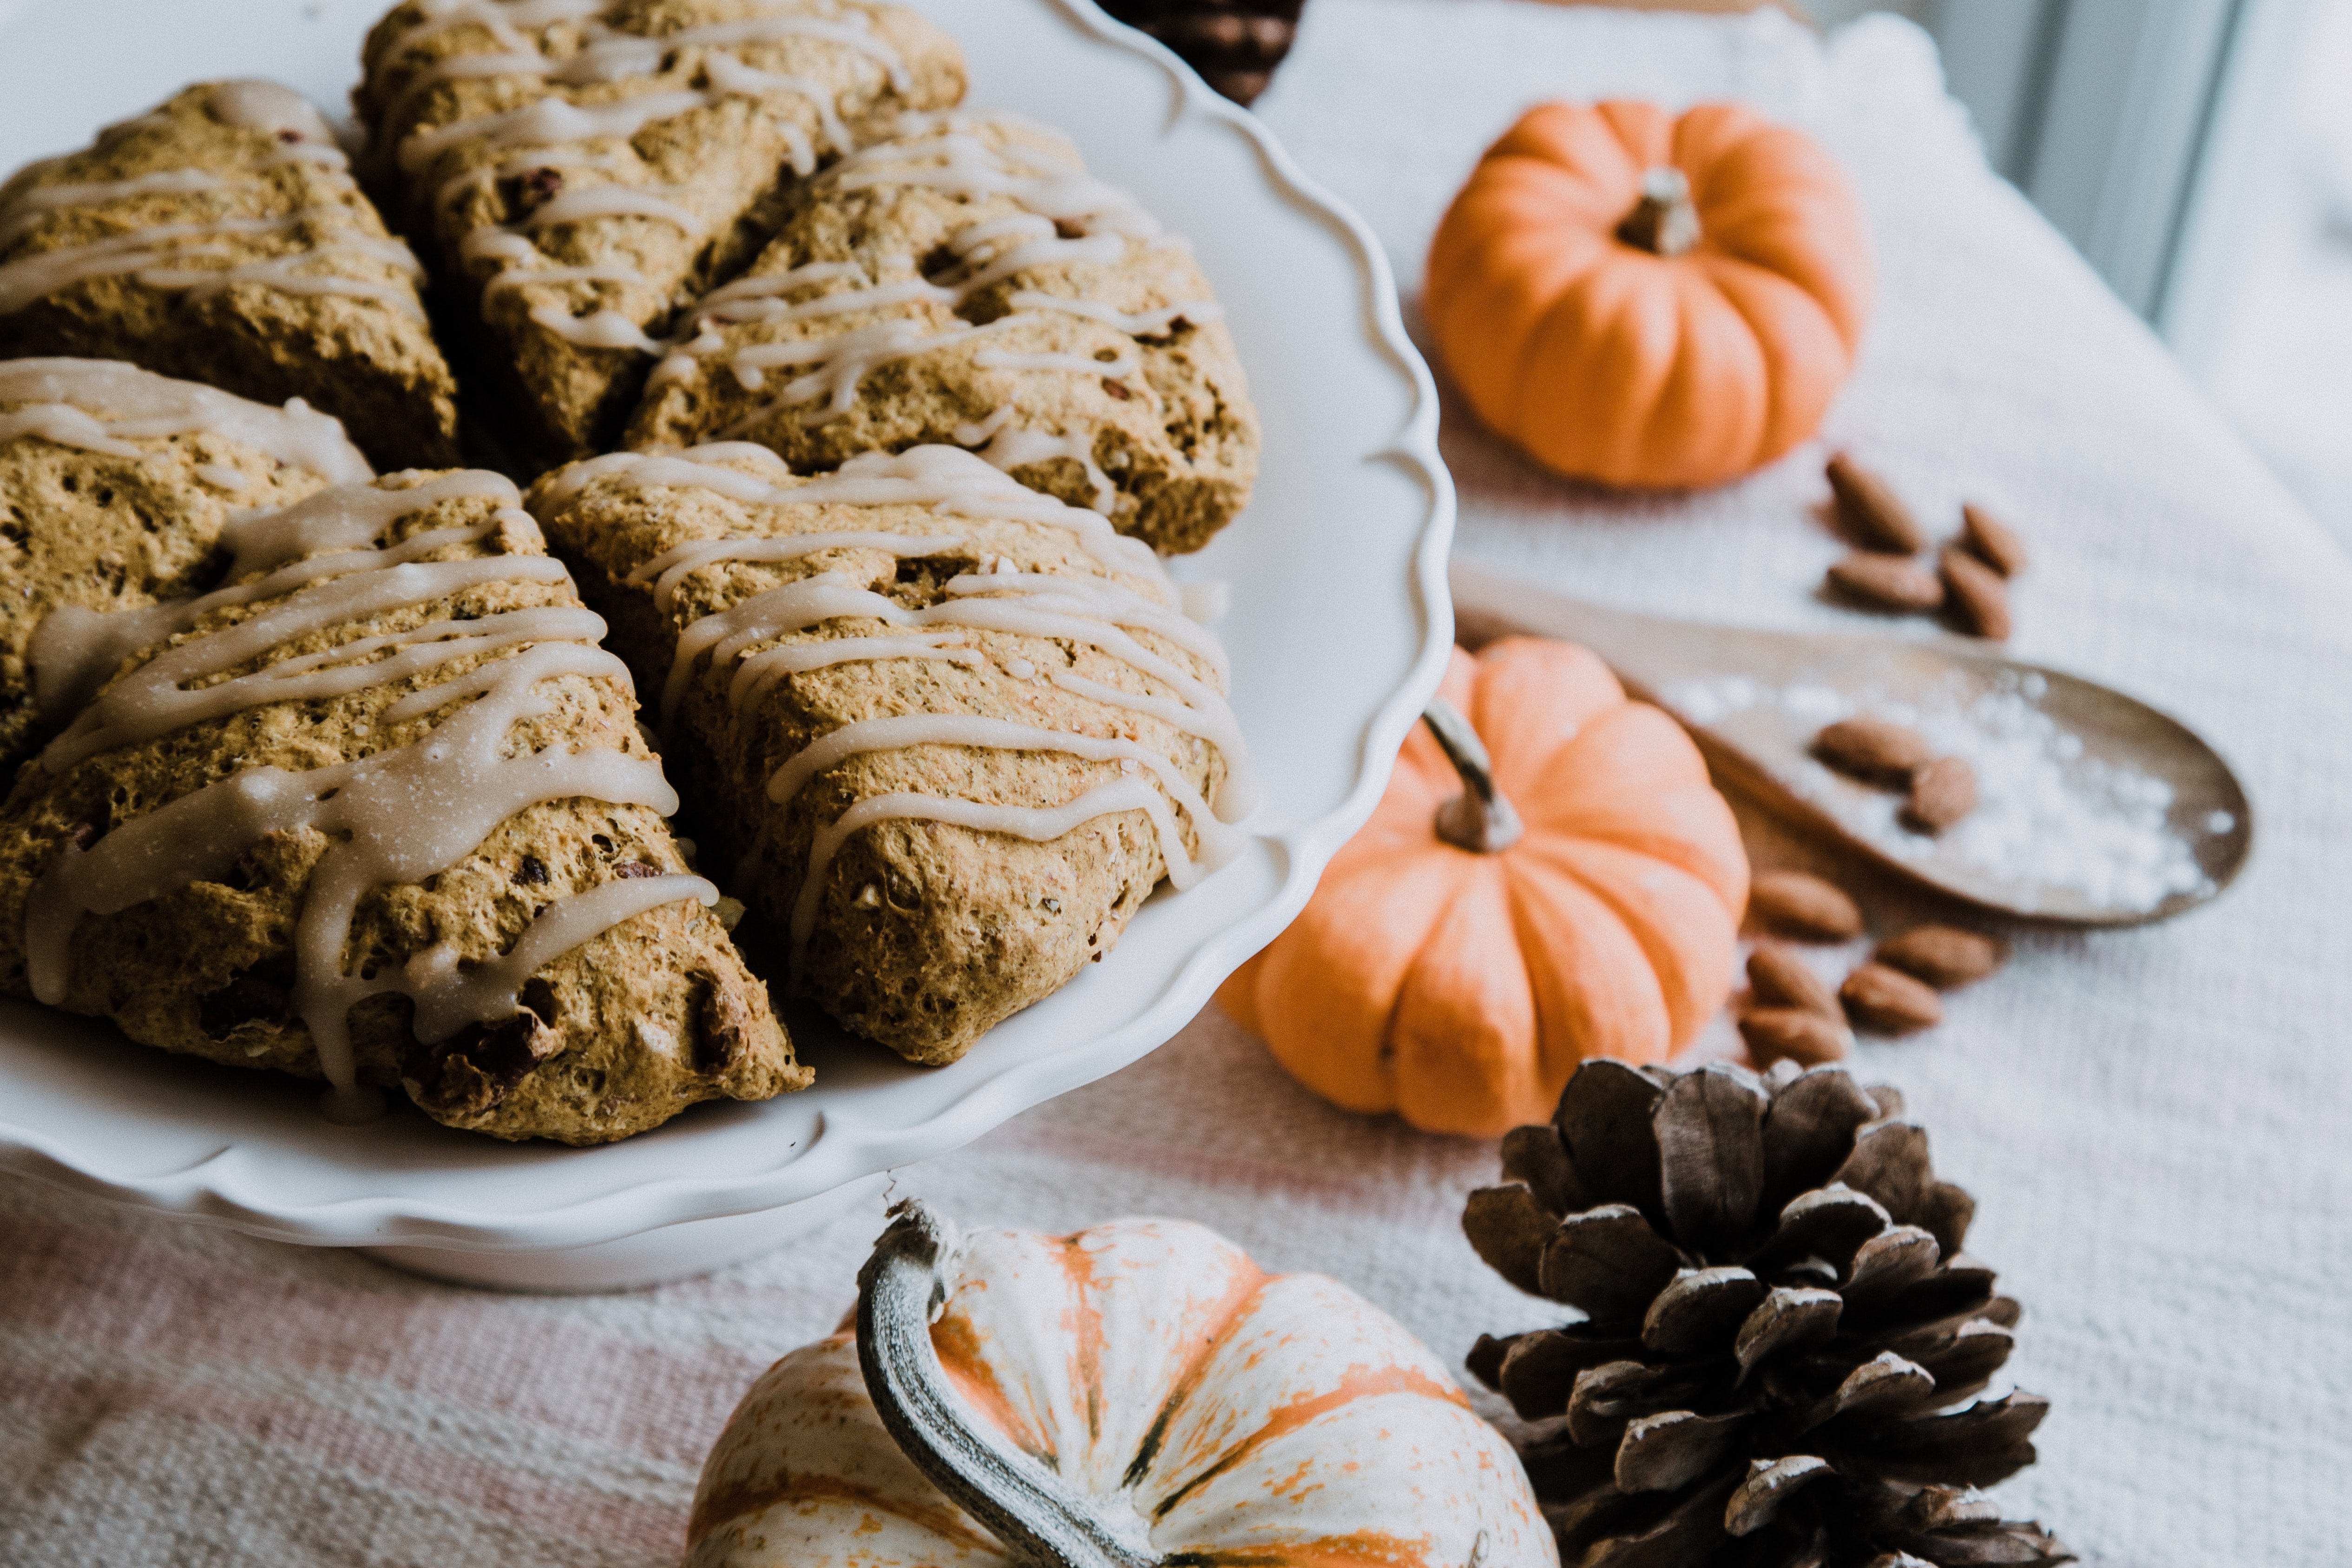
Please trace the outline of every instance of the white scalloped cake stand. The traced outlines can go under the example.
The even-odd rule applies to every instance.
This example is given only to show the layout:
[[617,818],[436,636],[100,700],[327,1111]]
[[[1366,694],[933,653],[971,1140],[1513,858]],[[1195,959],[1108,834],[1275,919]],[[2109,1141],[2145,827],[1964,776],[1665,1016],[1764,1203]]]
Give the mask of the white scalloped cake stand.
[[[673,1278],[756,1254],[848,1207],[898,1166],[959,1146],[1039,1102],[1117,1071],[1167,1040],[1206,1003],[1218,982],[1297,913],[1330,855],[1370,812],[1402,739],[1437,683],[1452,635],[1444,568],[1453,519],[1453,491],[1434,449],[1435,403],[1426,371],[1402,331],[1387,264],[1363,224],[1307,182],[1260,123],[1212,93],[1154,43],[1062,0],[913,0],[961,40],[971,66],[971,104],[1012,108],[1069,130],[1097,172],[1129,188],[1193,245],[1225,304],[1264,422],[1265,458],[1252,507],[1209,549],[1175,566],[1179,579],[1230,583],[1231,611],[1217,627],[1234,658],[1234,699],[1267,796],[1247,853],[1180,898],[1163,893],[1141,910],[1114,954],[1052,998],[997,1028],[958,1064],[922,1071],[798,1017],[794,1032],[819,1072],[814,1089],[765,1103],[697,1107],[658,1131],[603,1149],[500,1145],[397,1113],[360,1129],[326,1123],[309,1085],[179,1059],[130,1044],[107,1027],[23,1004],[0,1003],[0,1167],[130,1205],[298,1243],[366,1247],[419,1271],[515,1289],[595,1289]],[[89,5],[0,7],[0,170],[69,146],[195,78],[268,74],[341,108],[373,0],[93,0]]]

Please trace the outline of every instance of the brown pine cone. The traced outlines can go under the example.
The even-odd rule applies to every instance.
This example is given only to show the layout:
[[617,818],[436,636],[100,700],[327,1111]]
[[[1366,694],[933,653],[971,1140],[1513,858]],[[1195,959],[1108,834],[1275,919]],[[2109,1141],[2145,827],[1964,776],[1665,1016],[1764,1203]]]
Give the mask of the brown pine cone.
[[1304,0],[1103,0],[1103,9],[1115,19],[1133,26],[1162,42],[1194,68],[1222,95],[1246,106],[1263,92],[1293,43]]
[[1550,1125],[1518,1127],[1503,1143],[1506,1184],[1472,1194],[1464,1225],[1479,1255],[1517,1285],[1583,1312],[1585,1321],[1477,1343],[1469,1367],[1538,1428],[1520,1453],[1570,1568],[1866,1568],[1996,1564],[2044,1568],[2074,1556],[2036,1525],[2007,1521],[1976,1490],[2028,1466],[2046,1401],[2024,1393],[1969,1403],[2010,1355],[2018,1304],[1994,1293],[1994,1273],[1958,1251],[1974,1207],[1965,1191],[1934,1177],[1925,1137],[1891,1088],[1860,1088],[1843,1068],[1782,1065],[1762,1079],[1719,1063],[1685,1073],[1596,1059],[1572,1075]]

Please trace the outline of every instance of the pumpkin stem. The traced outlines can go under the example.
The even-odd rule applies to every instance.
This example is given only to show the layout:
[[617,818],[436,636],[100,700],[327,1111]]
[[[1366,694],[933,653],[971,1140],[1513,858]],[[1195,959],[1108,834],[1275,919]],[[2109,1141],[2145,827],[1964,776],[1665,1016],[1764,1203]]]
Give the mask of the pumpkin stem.
[[888,1210],[891,1220],[860,1273],[856,1336],[864,1382],[883,1424],[901,1450],[933,1485],[991,1531],[1016,1560],[1037,1568],[1159,1568],[1141,1521],[1130,1509],[1103,1506],[1076,1492],[1053,1470],[1014,1447],[972,1413],[949,1380],[930,1337],[929,1325],[946,1303],[945,1265],[958,1249],[952,1228],[918,1201],[906,1199]]
[[1618,239],[1631,246],[1664,257],[1679,256],[1694,247],[1699,236],[1699,225],[1687,178],[1682,170],[1668,165],[1647,169],[1642,179],[1640,202],[1615,230]]
[[1435,831],[1441,841],[1474,853],[1500,852],[1517,841],[1524,831],[1517,811],[1496,786],[1488,750],[1466,718],[1444,698],[1433,698],[1423,716],[1436,740],[1463,779],[1465,792],[1447,800],[1436,813]]

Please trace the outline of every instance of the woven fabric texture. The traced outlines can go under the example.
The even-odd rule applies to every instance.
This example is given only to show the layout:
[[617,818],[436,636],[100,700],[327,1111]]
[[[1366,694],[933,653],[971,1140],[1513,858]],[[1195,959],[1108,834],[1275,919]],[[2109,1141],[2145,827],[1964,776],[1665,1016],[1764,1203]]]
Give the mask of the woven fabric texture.
[[[1979,1198],[1971,1244],[2028,1309],[2010,1376],[2053,1400],[2039,1466],[2002,1490],[2011,1514],[2041,1519],[2097,1565],[2352,1562],[2342,1490],[2352,1471],[2352,1100],[2336,1059],[2352,1010],[2352,565],[2231,436],[2152,339],[2016,193],[1990,175],[1921,33],[1874,19],[1822,43],[1775,13],[1724,21],[1488,0],[1317,0],[1262,110],[1309,172],[1364,213],[1393,256],[1411,315],[1429,233],[1479,150],[1543,97],[1738,98],[1820,135],[1850,169],[1869,214],[1881,283],[1871,335],[1826,432],[1893,476],[1930,519],[1979,499],[2030,537],[2036,561],[2018,589],[2016,653],[2123,686],[2200,728],[2239,768],[2257,803],[2257,855],[2237,889],[2207,911],[2140,933],[2028,936],[2000,977],[1951,997],[1945,1025],[1907,1043],[1861,1047],[1862,1075],[1899,1084],[1933,1137],[1937,1168]],[[782,1253],[692,1282],[599,1297],[517,1298],[425,1283],[369,1261],[141,1218],[16,1180],[0,1184],[0,1564],[650,1568],[676,1562],[699,1458],[759,1368],[837,1322],[880,1217],[877,1200]],[[1494,1148],[1345,1115],[1295,1089],[1249,1038],[1212,1012],[1144,1062],[896,1178],[962,1222],[1065,1228],[1130,1213],[1182,1215],[1223,1229],[1273,1269],[1326,1270],[1370,1296],[1457,1364],[1476,1335],[1547,1322],[1554,1311],[1486,1273],[1459,1235],[1461,1197],[1495,1173]],[[1604,601],[1759,625],[1854,626],[1813,591],[1836,547],[1819,522],[1821,446],[1724,491],[1661,502],[1615,499],[1544,476],[1447,410],[1445,449],[1462,489],[1464,553]],[[1895,892],[1864,890],[1883,930],[1923,913]],[[1801,862],[1802,851],[1758,828],[1759,861]]]

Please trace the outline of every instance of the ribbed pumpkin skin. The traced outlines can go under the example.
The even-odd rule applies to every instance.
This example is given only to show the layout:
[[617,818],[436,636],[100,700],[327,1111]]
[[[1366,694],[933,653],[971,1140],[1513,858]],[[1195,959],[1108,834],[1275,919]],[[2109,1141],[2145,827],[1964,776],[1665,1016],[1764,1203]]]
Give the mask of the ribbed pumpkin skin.
[[[1558,473],[1629,487],[1696,487],[1727,482],[1774,460],[1811,435],[1851,367],[1867,314],[1871,274],[1861,215],[1840,170],[1811,139],[1729,104],[1701,105],[1675,119],[1650,103],[1617,101],[1583,108],[1555,102],[1533,109],[1488,151],[1441,222],[1428,263],[1424,305],[1446,368],[1482,420]],[[1656,256],[1616,238],[1615,228],[1637,207],[1643,172],[1670,164],[1686,174],[1700,224],[1697,246],[1677,258]]]
[[[1347,1289],[1321,1276],[1265,1276],[1244,1253],[1202,1227],[1174,1220],[1125,1220],[1059,1238],[1008,1230],[974,1233],[952,1267],[949,1299],[931,1338],[958,1389],[983,1417],[1083,1494],[1127,1500],[1147,1521],[1159,1555],[1267,1568],[1558,1568],[1557,1548],[1512,1448],[1469,1406],[1443,1365],[1401,1326]],[[849,1332],[788,1354],[762,1376],[735,1412],[705,1466],[689,1531],[688,1568],[1014,1568],[992,1539],[920,1476],[889,1438],[866,1394]]]
[[1475,854],[1443,842],[1433,830],[1438,808],[1462,790],[1458,775],[1423,727],[1406,741],[1386,794],[1367,826],[1335,856],[1301,916],[1222,988],[1218,1001],[1308,1088],[1352,1111],[1397,1113],[1424,1130],[1490,1137],[1549,1116],[1575,1065],[1590,1056],[1656,1062],[1690,1040],[1728,996],[1749,873],[1736,821],[1688,737],[1656,707],[1628,701],[1613,675],[1587,650],[1543,639],[1507,638],[1475,660],[1457,650],[1440,693],[1467,716],[1491,752],[1498,787],[1525,821],[1525,837],[1500,853]]

